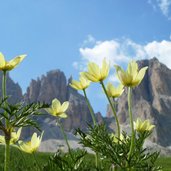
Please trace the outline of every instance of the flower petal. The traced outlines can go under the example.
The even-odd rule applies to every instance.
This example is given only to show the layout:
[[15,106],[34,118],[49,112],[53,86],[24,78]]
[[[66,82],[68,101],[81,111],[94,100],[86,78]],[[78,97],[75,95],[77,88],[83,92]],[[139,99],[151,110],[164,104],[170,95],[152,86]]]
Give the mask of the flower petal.
[[105,57],[103,60],[101,71],[101,78],[102,80],[106,78],[108,76],[109,72],[109,63],[107,63]]
[[101,76],[100,70],[99,66],[95,63],[92,62],[88,64],[88,73],[94,77],[98,80],[100,80]]
[[68,109],[69,105],[69,102],[67,101],[63,103],[61,107],[61,111],[64,112]]
[[146,71],[148,68],[149,67],[143,67],[138,73],[135,79],[134,81],[133,79],[134,85],[136,85],[140,84],[145,75]]
[[138,72],[138,63],[137,65],[136,61],[131,61],[128,65],[127,73],[132,77],[132,79],[137,76]]
[[62,118],[67,118],[67,114],[65,113],[63,113],[58,116]]
[[22,62],[22,60],[27,56],[25,55],[19,55],[21,56],[16,57],[8,62],[7,63],[5,67],[5,70],[11,70],[17,66],[18,64]]
[[59,110],[60,112],[61,104],[59,100],[55,98],[55,99],[52,100],[52,110],[56,113],[58,113]]
[[5,61],[4,55],[1,53],[0,54],[0,69],[4,67],[6,62]]
[[84,72],[84,76],[89,80],[93,82],[99,82],[99,79],[96,77],[88,73],[89,72]]

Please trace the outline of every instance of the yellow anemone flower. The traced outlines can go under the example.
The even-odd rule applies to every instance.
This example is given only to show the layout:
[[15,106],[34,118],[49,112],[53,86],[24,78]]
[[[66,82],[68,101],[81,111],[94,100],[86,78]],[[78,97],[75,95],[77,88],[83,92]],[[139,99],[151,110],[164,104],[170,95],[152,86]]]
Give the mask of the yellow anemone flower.
[[39,147],[42,139],[43,133],[43,131],[41,135],[42,136],[37,136],[37,133],[34,133],[31,138],[31,141],[25,142],[21,141],[17,142],[19,143],[19,149],[27,153],[32,153],[36,151],[37,151],[37,150]]
[[27,55],[22,55],[18,56],[13,59],[9,61],[6,61],[3,54],[1,52],[0,55],[0,70],[5,71],[9,71],[13,69],[20,63],[21,63],[21,62],[26,56]]
[[[123,134],[120,134],[120,139],[118,139],[112,132],[111,137],[113,139],[113,143],[114,142],[116,143],[121,142],[125,139],[124,138]],[[121,141],[119,141],[119,140],[120,140]]]
[[121,96],[122,92],[123,94],[124,88],[123,90],[124,87],[121,83],[120,85],[116,87],[114,86],[110,83],[108,83],[106,89],[107,93],[109,97],[117,98],[117,97]]
[[52,104],[50,108],[46,108],[45,110],[49,113],[54,116],[57,116],[62,118],[66,118],[67,116],[68,115],[64,112],[67,110],[69,106],[69,102],[68,101],[64,102],[61,106],[61,104],[59,100],[55,98],[54,100],[53,98]]
[[142,121],[139,117],[136,121],[135,123],[134,121],[134,127],[137,132],[141,132],[150,131],[156,126],[154,125],[152,125],[149,120]]
[[[15,131],[11,132],[11,135],[10,144],[14,144],[19,140],[21,133],[22,128],[19,128],[17,132],[13,132]],[[0,143],[5,144],[5,136],[0,135]]]
[[144,77],[146,71],[148,67],[144,67],[138,71],[138,63],[137,65],[136,61],[131,61],[128,65],[127,71],[124,71],[120,66],[116,65],[115,66],[115,70],[116,68],[117,75],[119,79],[124,86],[133,87],[139,85]]
[[87,72],[83,72],[83,75],[89,80],[93,82],[97,82],[102,81],[108,76],[109,72],[109,63],[107,63],[105,59],[104,59],[102,63],[102,67],[100,68],[96,63],[92,62],[91,61],[88,65],[88,70]]
[[71,87],[77,90],[84,90],[90,85],[90,81],[88,80],[81,74],[80,78],[78,79],[81,81],[72,80],[70,84]]

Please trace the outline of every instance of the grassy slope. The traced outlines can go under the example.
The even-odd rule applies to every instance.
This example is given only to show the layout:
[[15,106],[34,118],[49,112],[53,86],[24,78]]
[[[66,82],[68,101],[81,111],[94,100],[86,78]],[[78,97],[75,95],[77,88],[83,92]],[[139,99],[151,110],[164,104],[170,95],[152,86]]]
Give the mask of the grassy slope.
[[[27,169],[29,171],[36,171],[37,169],[34,170],[33,168],[34,168],[35,159],[33,155],[29,154],[26,154],[21,152],[17,149],[13,149],[11,152],[11,164],[10,169],[11,167],[12,171],[22,171]],[[171,157],[162,157],[158,159],[157,164],[163,167],[163,171],[171,171]],[[37,153],[36,155],[36,159],[37,159],[40,165],[45,164],[48,160],[48,159],[51,154],[49,153]],[[1,145],[0,148],[0,171],[3,170],[4,156],[4,147],[3,149]],[[95,160],[91,158],[93,157],[92,156],[88,155],[87,158],[87,160]]]

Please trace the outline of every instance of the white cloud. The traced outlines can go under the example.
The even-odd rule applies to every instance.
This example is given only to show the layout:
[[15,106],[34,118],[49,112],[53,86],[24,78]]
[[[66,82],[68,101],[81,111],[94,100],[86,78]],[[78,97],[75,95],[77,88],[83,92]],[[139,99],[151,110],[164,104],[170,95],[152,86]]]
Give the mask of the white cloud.
[[171,4],[171,0],[158,0],[158,6],[159,6],[161,10],[164,15],[170,18],[169,15],[169,8]]
[[149,0],[146,2],[151,5],[154,11],[157,11],[155,10],[160,9],[163,15],[165,16],[170,20],[171,20],[170,11],[171,4],[171,0]]
[[170,68],[171,68],[171,41],[168,41],[164,40],[160,42],[155,41],[148,43],[144,48],[147,54],[147,56],[152,57],[154,56],[158,58],[159,60],[160,61],[166,65]]
[[[104,57],[109,61],[112,68],[114,64],[124,65],[130,61],[131,59],[138,60],[145,59],[149,59],[155,57],[157,57],[161,62],[165,64],[170,68],[171,68],[171,42],[170,40],[166,41],[167,40],[159,41],[155,41],[149,42],[145,44],[141,44],[137,43],[132,40],[128,39],[124,39],[120,40],[114,40],[96,41],[93,47],[91,48],[87,47],[81,48],[79,49],[81,57],[81,60],[74,64],[76,69],[82,69],[86,68],[87,63],[90,62],[94,62],[100,65],[101,64]],[[80,65],[81,67],[78,66]]]
[[85,61],[90,61],[95,62],[100,65],[103,59],[106,58],[112,64],[120,62],[124,62],[128,61],[129,58],[128,57],[124,55],[123,50],[123,45],[118,41],[114,40],[110,40],[108,41],[97,41],[94,46],[95,47],[90,48],[84,47],[86,48],[80,48],[79,50],[82,57]]

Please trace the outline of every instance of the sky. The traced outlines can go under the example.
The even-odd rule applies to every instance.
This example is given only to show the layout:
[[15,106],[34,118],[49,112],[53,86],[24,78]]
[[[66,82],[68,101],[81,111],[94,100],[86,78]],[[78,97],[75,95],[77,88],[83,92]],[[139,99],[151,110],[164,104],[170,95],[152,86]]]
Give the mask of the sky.
[[[85,71],[88,62],[95,62],[100,65],[104,57],[110,62],[111,69],[109,77],[106,79],[106,83],[110,81],[115,84],[118,82],[115,75],[114,64],[118,64],[122,66],[126,65],[130,60],[149,59],[155,56],[163,63],[171,69],[171,0],[143,0],[139,1],[135,0],[48,0],[6,0],[0,2],[1,6],[0,15],[0,50],[5,56],[8,61],[19,54],[27,54],[27,56],[21,64],[14,70],[10,72],[11,78],[21,86],[24,94],[32,79],[36,79],[50,70],[59,69],[64,72],[68,79],[72,74],[74,80],[78,80],[80,71]],[[87,90],[88,97],[89,97],[95,112],[100,111],[105,116],[107,100],[99,84],[92,84]]]

